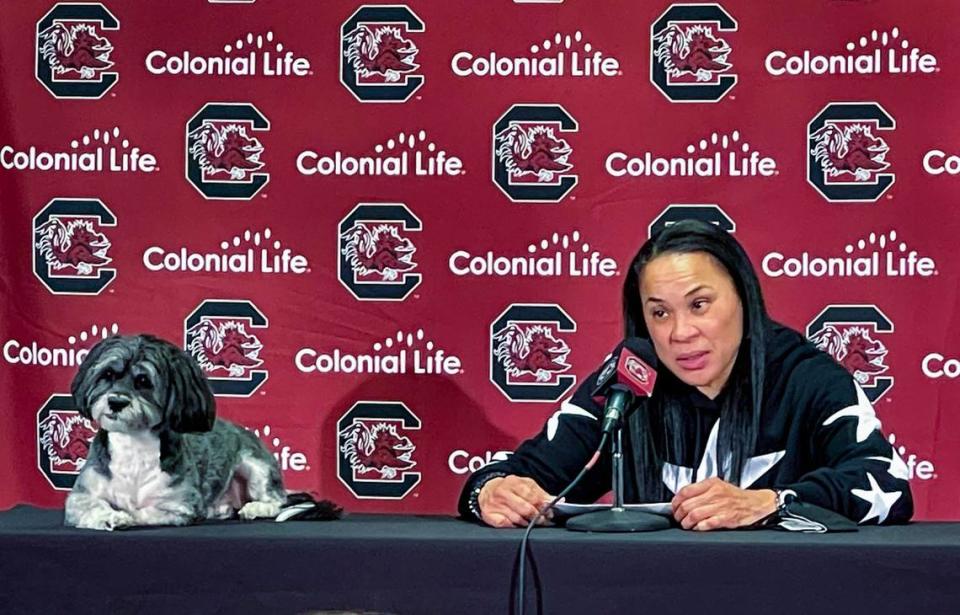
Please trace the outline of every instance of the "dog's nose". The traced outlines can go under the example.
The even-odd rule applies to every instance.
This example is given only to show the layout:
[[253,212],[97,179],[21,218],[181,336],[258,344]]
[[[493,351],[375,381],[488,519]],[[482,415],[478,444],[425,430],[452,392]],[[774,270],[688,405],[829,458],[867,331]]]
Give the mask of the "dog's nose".
[[125,399],[119,398],[114,398],[107,401],[110,409],[112,413],[117,413],[121,411],[129,405],[129,401]]

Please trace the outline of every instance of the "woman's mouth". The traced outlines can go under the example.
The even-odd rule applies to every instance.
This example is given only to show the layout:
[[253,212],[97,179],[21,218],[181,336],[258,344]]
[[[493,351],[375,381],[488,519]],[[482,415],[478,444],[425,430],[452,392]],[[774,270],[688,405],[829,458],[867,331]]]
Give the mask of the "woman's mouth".
[[683,369],[689,371],[693,371],[703,369],[707,364],[709,351],[701,351],[703,352],[689,353],[679,355],[676,360],[679,366]]

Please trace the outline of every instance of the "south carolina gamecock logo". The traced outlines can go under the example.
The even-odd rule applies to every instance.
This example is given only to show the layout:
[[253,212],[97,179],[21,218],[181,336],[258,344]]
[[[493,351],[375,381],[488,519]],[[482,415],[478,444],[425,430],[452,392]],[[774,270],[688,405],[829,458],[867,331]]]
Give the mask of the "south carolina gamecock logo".
[[100,98],[118,81],[118,74],[109,70],[115,65],[110,56],[115,49],[105,32],[119,30],[119,21],[101,4],[59,3],[37,23],[36,46],[36,76],[43,86],[57,98],[63,99],[78,98]]
[[847,305],[831,305],[824,309],[807,327],[807,338],[820,349],[828,353],[853,376],[871,402],[875,402],[892,387],[894,379],[888,375],[889,367],[887,363],[888,349],[880,338],[885,334],[894,332],[893,323],[874,305],[851,306]]
[[54,294],[98,294],[116,277],[116,270],[107,266],[114,260],[109,254],[112,244],[106,232],[116,226],[116,216],[99,200],[58,198],[51,201],[34,217],[33,232],[33,262],[35,276]]
[[693,219],[713,224],[730,233],[736,232],[736,223],[726,213],[723,209],[716,205],[692,205],[671,204],[652,221],[648,228],[648,238],[681,220]]
[[399,499],[404,497],[420,482],[421,474],[411,470],[418,464],[412,457],[416,447],[409,432],[419,430],[421,426],[420,420],[404,404],[397,402],[371,402],[363,401],[355,404],[338,422],[338,448],[337,463],[339,480],[357,497],[363,499]]
[[554,378],[554,375],[568,371],[571,367],[566,361],[570,349],[566,342],[556,337],[552,326],[542,325],[534,325],[523,327],[515,323],[511,324],[494,334],[494,355],[501,363],[510,381],[517,382],[532,378],[536,382],[547,382]]
[[81,415],[75,405],[73,398],[69,395],[52,395],[37,414],[38,467],[52,486],[59,490],[69,490],[86,460],[91,442],[96,434],[96,429],[93,423]]
[[262,134],[269,130],[270,124],[266,117],[253,105],[244,103],[208,103],[189,120],[186,127],[186,175],[189,182],[207,199],[251,199],[268,183],[270,175],[263,170],[266,165],[263,159],[264,147],[256,133]]
[[880,132],[895,130],[896,124],[892,117],[877,103],[830,103],[810,123],[808,127],[808,181],[823,197],[832,202],[877,201],[895,181],[895,173],[888,172],[891,166],[887,159],[890,148]]
[[491,325],[491,381],[505,396],[514,401],[558,401],[575,382],[575,377],[565,374],[572,369],[567,359],[571,349],[561,335],[576,331],[576,324],[558,305],[514,304],[507,308]]
[[426,27],[416,14],[407,6],[383,6],[363,5],[341,26],[341,81],[360,102],[404,102],[424,83],[417,60],[419,49],[409,33],[423,33]]
[[574,167],[571,157],[573,149],[567,137],[579,130],[576,122],[560,105],[513,105],[496,123],[493,130],[493,181],[513,202],[560,202],[577,183],[578,176],[571,173]]
[[732,48],[724,37],[738,29],[737,22],[718,4],[673,5],[658,18],[651,27],[651,81],[671,102],[717,102],[737,83],[737,76],[731,72],[732,66],[729,58]]
[[340,222],[338,266],[340,281],[354,297],[360,300],[377,300],[402,301],[421,283],[422,275],[414,272],[418,266],[414,258],[417,249],[409,234],[422,230],[422,222],[403,204],[359,204]]
[[184,321],[184,348],[197,362],[206,375],[214,394],[222,396],[249,396],[263,384],[268,375],[266,370],[260,369],[264,362],[260,355],[264,346],[254,330],[267,328],[268,324],[266,317],[249,301],[204,300]]

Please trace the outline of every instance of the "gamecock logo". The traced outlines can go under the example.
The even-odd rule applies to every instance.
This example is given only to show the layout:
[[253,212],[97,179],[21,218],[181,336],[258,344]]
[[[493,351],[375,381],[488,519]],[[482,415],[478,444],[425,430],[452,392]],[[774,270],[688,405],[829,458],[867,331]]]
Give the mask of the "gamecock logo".
[[576,324],[558,305],[514,304],[505,310],[491,325],[491,381],[509,400],[522,402],[541,401],[557,401],[572,387],[576,380],[573,376],[563,375],[571,369],[568,359],[570,347],[560,334],[576,331]]
[[340,481],[359,499],[399,499],[404,497],[420,482],[421,473],[411,471],[418,463],[412,459],[416,446],[407,432],[421,429],[420,419],[403,404],[398,402],[375,402],[363,401],[355,404],[338,422],[337,470]]
[[728,232],[733,233],[736,229],[736,223],[718,205],[687,205],[671,204],[649,224],[648,237],[652,237],[657,232],[679,221],[690,219],[699,220],[713,224]]
[[36,40],[36,77],[45,88],[58,99],[87,98],[100,98],[118,81],[118,73],[108,71],[115,65],[110,57],[114,48],[104,31],[118,31],[120,22],[101,4],[59,3],[37,23]]
[[830,103],[810,123],[808,127],[808,180],[819,193],[830,202],[877,201],[895,181],[895,174],[886,172],[891,165],[886,159],[890,147],[878,132],[897,128],[894,119],[878,103]]
[[252,332],[254,328],[267,328],[268,321],[255,305],[248,301],[206,300],[185,319],[184,348],[198,363],[206,375],[214,394],[222,396],[235,396],[248,397],[261,386],[268,376],[268,371],[259,369],[263,363],[260,354],[264,346],[258,336]]
[[38,467],[53,488],[59,490],[70,490],[87,457],[90,445],[96,433],[93,423],[79,414],[71,395],[52,395],[39,411],[37,418]]
[[98,294],[116,277],[116,270],[106,266],[114,260],[108,255],[112,244],[104,230],[116,226],[116,217],[100,200],[59,198],[51,201],[33,218],[33,262],[35,275],[53,294]]
[[193,186],[207,199],[251,199],[269,182],[269,173],[263,171],[265,163],[261,158],[264,148],[261,142],[254,133],[268,131],[271,124],[254,105],[234,103],[208,103],[189,120],[186,129],[186,176]]
[[570,370],[570,365],[565,361],[571,349],[564,341],[555,337],[553,327],[545,325],[534,325],[524,328],[514,322],[504,329],[495,333],[493,337],[494,345],[494,356],[501,362],[509,380],[513,382],[522,381],[525,376],[531,377],[537,382],[546,382],[552,380],[555,375]]
[[717,102],[737,83],[737,75],[731,72],[732,65],[729,58],[732,49],[721,33],[736,32],[738,24],[719,4],[673,5],[658,18],[651,27],[651,81],[671,102]]
[[341,26],[341,81],[360,102],[404,102],[423,85],[424,77],[418,74],[420,67],[416,60],[419,49],[409,34],[425,32],[425,25],[408,6],[385,6],[363,5]]
[[493,181],[513,202],[560,202],[578,182],[578,176],[570,173],[574,165],[569,159],[573,150],[568,140],[560,133],[568,134],[578,131],[578,123],[560,105],[515,105],[496,121],[493,131]]
[[339,224],[339,240],[338,271],[340,281],[354,297],[360,300],[377,300],[402,301],[421,283],[422,274],[412,272],[418,267],[413,257],[417,249],[407,233],[423,230],[421,221],[404,204],[358,204]]
[[841,365],[848,370],[864,391],[869,400],[874,403],[893,386],[893,377],[885,376],[889,369],[887,362],[888,349],[879,336],[894,331],[893,323],[874,305],[853,306],[832,305],[824,309],[807,327],[807,338],[820,349],[828,353]]

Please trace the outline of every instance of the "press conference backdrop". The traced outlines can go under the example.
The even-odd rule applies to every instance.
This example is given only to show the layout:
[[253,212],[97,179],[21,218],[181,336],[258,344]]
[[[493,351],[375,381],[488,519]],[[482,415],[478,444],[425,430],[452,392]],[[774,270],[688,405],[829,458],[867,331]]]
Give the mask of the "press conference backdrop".
[[71,380],[85,353],[105,334],[151,332],[180,344],[199,361],[214,386],[219,414],[256,431],[280,462],[289,488],[318,492],[354,511],[450,513],[466,473],[503,456],[542,425],[620,338],[619,292],[626,266],[650,230],[686,217],[703,218],[736,233],[759,272],[771,313],[827,350],[860,381],[901,459],[890,470],[911,476],[919,519],[957,519],[960,467],[960,328],[957,321],[960,137],[955,100],[960,89],[960,4],[945,0],[664,3],[623,0],[564,1],[452,0],[382,4],[297,0],[56,3],[4,1],[0,21],[0,400],[0,508],[22,502],[59,507],[82,465],[95,427],[78,414],[69,394]]

